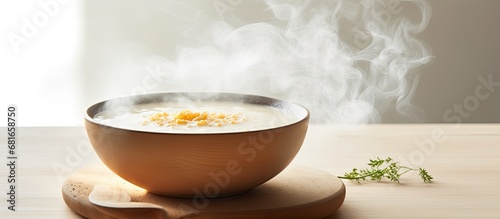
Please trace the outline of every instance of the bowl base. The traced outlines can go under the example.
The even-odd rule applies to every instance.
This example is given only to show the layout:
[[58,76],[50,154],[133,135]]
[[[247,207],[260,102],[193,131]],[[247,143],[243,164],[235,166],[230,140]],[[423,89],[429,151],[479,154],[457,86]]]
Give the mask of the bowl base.
[[[157,196],[161,196],[167,198],[189,199],[197,198],[198,197],[203,195],[203,194],[192,196],[194,195],[166,195],[158,193],[150,192],[151,191],[146,191],[148,194]],[[209,197],[203,196],[204,198],[209,199],[225,198],[228,197],[242,195],[247,192],[248,192],[253,189],[251,189],[243,191],[230,193],[218,193],[216,197]]]
[[114,218],[113,216],[107,215],[97,209],[93,204],[88,201],[88,196],[95,185],[101,184],[125,190],[131,195],[132,201],[153,203],[162,206],[168,213],[170,218],[186,218],[190,217],[203,218],[238,218],[244,215],[247,218],[324,218],[334,213],[343,203],[345,196],[345,187],[341,180],[331,173],[319,170],[291,165],[278,175],[267,182],[244,193],[235,194],[225,197],[212,199],[201,196],[190,198],[174,198],[155,195],[124,180],[116,175],[103,165],[98,165],[79,170],[68,177],[62,187],[63,198],[67,205],[75,212],[87,218]]

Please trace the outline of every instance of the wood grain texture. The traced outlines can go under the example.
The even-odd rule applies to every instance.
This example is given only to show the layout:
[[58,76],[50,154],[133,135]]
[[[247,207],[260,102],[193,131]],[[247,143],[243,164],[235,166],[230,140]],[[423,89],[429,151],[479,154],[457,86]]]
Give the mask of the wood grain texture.
[[[344,127],[333,125],[310,125],[304,144],[292,163],[305,165],[339,175],[356,167],[364,167],[369,158],[391,156],[408,165],[415,164],[426,168],[436,178],[432,184],[424,184],[419,181],[417,173],[410,173],[402,178],[400,184],[392,184],[385,181],[360,184],[349,181],[344,181],[347,193],[344,203],[329,219],[349,219],[378,218],[389,219],[454,218],[497,218],[500,214],[500,142],[500,124],[385,124],[359,127]],[[68,208],[62,197],[61,190],[64,180],[79,169],[98,164],[102,164],[90,146],[83,127],[64,127],[34,128],[20,127],[18,132],[19,142],[18,152],[19,158],[17,192],[19,194],[16,212],[7,211],[6,201],[0,200],[0,218],[19,219],[29,218],[46,219],[79,219],[83,218]],[[6,165],[0,168],[0,178],[4,178],[8,175]],[[8,185],[6,180],[0,180],[0,190],[6,191]],[[0,131],[0,138],[5,139],[7,131],[4,126]],[[435,142],[432,136],[438,136],[441,132],[444,139]],[[0,141],[0,148],[7,148],[5,141]],[[5,156],[0,156],[0,162],[6,163]]]
[[[323,218],[332,214],[342,205],[345,197],[345,186],[336,176],[324,171],[301,167],[290,167],[286,169],[276,177],[265,183],[245,193],[229,197],[211,199],[201,198],[168,198],[151,194],[142,189],[123,180],[102,165],[87,168],[76,172],[69,177],[62,186],[63,197],[68,206],[79,214],[88,218],[118,218],[110,217],[94,205],[88,201],[88,196],[94,186],[98,184],[126,190],[132,196],[132,201],[152,203],[162,206],[166,209],[169,218],[197,218],[202,219],[225,218],[259,218],[312,218]],[[131,215],[132,209],[126,209],[124,215]],[[121,216],[119,218],[133,218]]]

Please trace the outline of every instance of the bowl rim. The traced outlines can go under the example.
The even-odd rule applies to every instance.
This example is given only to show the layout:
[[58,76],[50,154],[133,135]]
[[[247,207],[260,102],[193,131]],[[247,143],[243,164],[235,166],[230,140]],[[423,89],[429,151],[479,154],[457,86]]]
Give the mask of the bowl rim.
[[[89,122],[107,129],[133,132],[140,133],[170,135],[201,135],[199,136],[216,135],[241,134],[256,133],[266,131],[271,131],[284,128],[295,125],[309,119],[310,113],[308,109],[300,104],[288,101],[282,99],[258,95],[242,93],[222,92],[161,92],[159,93],[152,93],[119,97],[100,101],[91,105],[85,110],[84,117],[86,122]],[[248,98],[256,98],[266,100],[269,102],[280,103],[280,104],[269,105],[261,104],[260,105],[268,106],[284,110],[283,107],[278,107],[278,105],[283,104],[296,107],[299,109],[304,110],[304,116],[299,117],[297,120],[291,123],[274,127],[253,130],[243,131],[210,132],[205,133],[201,132],[176,132],[154,131],[142,130],[127,128],[111,125],[103,124],[96,121],[90,116],[91,112],[98,110],[101,112],[103,107],[106,102],[124,100],[132,100],[136,99],[143,100],[148,100],[153,99],[156,97],[164,97],[168,95],[172,95],[179,96],[183,95],[188,96],[198,96],[205,95],[213,97],[240,97],[243,102]],[[139,103],[136,102],[132,104],[150,103],[146,101],[140,101]],[[248,102],[251,104],[255,104],[259,105],[259,103]]]

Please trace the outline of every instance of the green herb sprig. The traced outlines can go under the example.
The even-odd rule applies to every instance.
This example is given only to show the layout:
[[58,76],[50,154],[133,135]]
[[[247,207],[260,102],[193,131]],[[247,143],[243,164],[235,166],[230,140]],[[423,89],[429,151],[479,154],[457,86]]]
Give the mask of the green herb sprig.
[[381,159],[377,157],[376,159],[370,159],[368,164],[369,168],[359,169],[355,168],[350,172],[345,173],[344,176],[338,176],[342,179],[354,180],[359,183],[363,181],[367,181],[368,179],[375,180],[381,180],[382,178],[386,178],[393,182],[399,183],[400,177],[406,173],[410,171],[418,171],[421,178],[424,183],[428,183],[432,182],[433,177],[424,169],[420,167],[416,168],[412,168],[405,166],[400,165],[400,164],[389,157],[385,159]]

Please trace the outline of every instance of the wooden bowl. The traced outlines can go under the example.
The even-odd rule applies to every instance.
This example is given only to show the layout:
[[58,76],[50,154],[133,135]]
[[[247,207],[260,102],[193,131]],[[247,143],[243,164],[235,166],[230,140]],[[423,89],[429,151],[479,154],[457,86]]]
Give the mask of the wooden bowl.
[[[86,112],[85,119],[85,126],[91,143],[99,158],[116,174],[126,180],[154,194],[173,197],[191,197],[203,199],[226,196],[241,193],[251,189],[271,179],[283,170],[291,162],[298,152],[304,140],[307,130],[309,119],[309,111],[300,105],[268,97],[241,94],[221,93],[159,93],[119,98],[100,102],[89,107]],[[261,130],[221,133],[171,133],[148,131],[141,131],[104,125],[93,119],[96,114],[102,111],[105,104],[127,102],[132,104],[157,103],[165,103],[176,101],[180,98],[188,99],[219,101],[237,101],[245,103],[270,106],[292,114],[298,119],[294,122],[278,127],[271,127]]]

